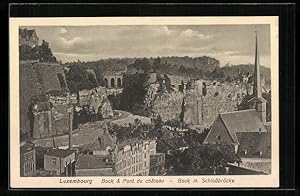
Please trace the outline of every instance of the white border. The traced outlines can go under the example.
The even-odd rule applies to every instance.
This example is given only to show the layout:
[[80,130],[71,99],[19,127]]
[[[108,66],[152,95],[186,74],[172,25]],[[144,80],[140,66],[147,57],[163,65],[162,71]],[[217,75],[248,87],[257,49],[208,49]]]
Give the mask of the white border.
[[[218,188],[225,188],[242,187],[246,188],[255,187],[279,187],[279,77],[278,73],[279,67],[279,50],[278,45],[279,41],[278,20],[278,16],[258,16],[254,17],[92,17],[60,18],[9,18],[9,33],[10,71],[9,75],[10,79],[10,172],[10,187],[13,188]],[[272,167],[270,175],[250,175],[210,176],[161,176],[121,177],[117,176],[111,177],[30,177],[20,177],[20,172],[19,123],[19,75],[18,32],[19,26],[77,26],[100,25],[232,25],[235,24],[270,24],[271,52],[271,62],[272,122]],[[136,179],[141,179],[145,182],[146,179],[157,179],[164,180],[165,183],[134,183],[104,184],[100,182],[102,178],[111,179]],[[201,182],[203,178],[208,178],[212,179],[225,178],[235,179],[235,183],[196,183],[186,184],[178,183],[178,178],[188,178],[192,181],[196,179]],[[93,184],[63,184],[59,183],[59,179],[88,179],[93,179]]]

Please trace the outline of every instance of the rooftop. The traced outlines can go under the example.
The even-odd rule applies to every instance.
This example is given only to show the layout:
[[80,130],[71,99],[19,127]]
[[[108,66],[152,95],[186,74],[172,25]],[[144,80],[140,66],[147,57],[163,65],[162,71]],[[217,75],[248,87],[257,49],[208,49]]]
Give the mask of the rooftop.
[[269,132],[260,132],[262,133],[256,132],[237,132],[237,137],[240,143],[239,149],[238,150],[238,154],[242,157],[247,157],[251,158],[256,157],[267,158],[271,158],[271,133]]
[[108,156],[98,155],[81,155],[78,159],[77,165],[77,169],[97,169],[106,168],[110,168],[113,166],[108,164],[105,162],[105,158]]
[[74,153],[75,153],[75,151],[67,149],[54,149],[44,154],[46,155],[58,157],[62,157],[63,158],[68,156]]
[[243,110],[231,112],[221,113],[220,116],[221,120],[223,121],[224,125],[228,131],[235,142],[238,142],[238,139],[235,133],[240,132],[267,132],[267,131],[264,125],[258,115],[255,109],[251,109],[249,110]]

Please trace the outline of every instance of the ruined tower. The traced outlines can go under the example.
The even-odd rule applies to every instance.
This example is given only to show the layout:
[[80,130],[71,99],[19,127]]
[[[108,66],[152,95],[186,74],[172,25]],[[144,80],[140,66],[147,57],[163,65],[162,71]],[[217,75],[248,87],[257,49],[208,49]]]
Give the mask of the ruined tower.
[[258,41],[257,36],[256,34],[255,41],[255,58],[254,73],[253,92],[253,98],[248,101],[250,105],[251,108],[256,109],[256,110],[262,121],[264,124],[266,121],[266,101],[262,96],[262,91],[260,75],[260,65],[259,60]]

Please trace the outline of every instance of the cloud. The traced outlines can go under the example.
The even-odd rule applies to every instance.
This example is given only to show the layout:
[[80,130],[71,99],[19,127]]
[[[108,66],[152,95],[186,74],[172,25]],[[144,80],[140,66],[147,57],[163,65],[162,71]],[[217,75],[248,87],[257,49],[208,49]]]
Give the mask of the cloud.
[[169,35],[175,32],[174,30],[170,30],[167,26],[162,26],[163,33],[167,34],[168,35]]
[[59,27],[58,30],[59,34],[66,34],[68,31],[63,27]]
[[[91,60],[103,58],[118,57],[129,57],[184,56],[201,56],[203,55],[214,56],[221,61],[221,64],[232,63],[244,63],[253,62],[255,45],[253,33],[251,30],[253,27],[248,25],[244,26],[224,25],[226,26],[184,25],[155,25],[109,26],[100,26],[57,26],[55,27],[51,26],[29,27],[36,29],[37,33],[41,40],[44,39],[49,42],[53,53],[57,54],[58,59],[65,61],[82,60]],[[263,28],[260,33],[259,42],[260,55],[270,56],[269,28]],[[269,64],[266,57],[265,63],[263,64]]]
[[186,38],[197,38],[203,40],[211,39],[214,36],[212,35],[207,35],[200,33],[200,32],[189,29],[182,31],[180,35],[181,37]]
[[69,48],[75,45],[76,44],[80,43],[84,43],[85,41],[83,38],[79,37],[75,37],[68,40],[66,38],[62,37],[59,38],[62,44],[61,45],[66,47]]

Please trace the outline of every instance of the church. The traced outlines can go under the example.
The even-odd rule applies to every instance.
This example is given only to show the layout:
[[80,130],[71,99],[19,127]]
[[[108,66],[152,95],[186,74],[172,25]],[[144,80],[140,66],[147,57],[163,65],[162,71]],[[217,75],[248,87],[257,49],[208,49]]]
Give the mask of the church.
[[[250,109],[223,113],[219,113],[217,117],[211,127],[203,143],[206,144],[230,144],[234,145],[235,153],[239,155],[243,159],[247,159],[252,158],[270,161],[271,157],[271,122],[267,122],[266,117],[266,100],[262,96],[262,90],[260,76],[260,69],[258,49],[257,42],[257,37],[256,35],[255,57],[255,61],[253,91],[253,98],[248,101]],[[265,173],[270,173],[270,168],[267,168],[267,171],[262,171]]]

